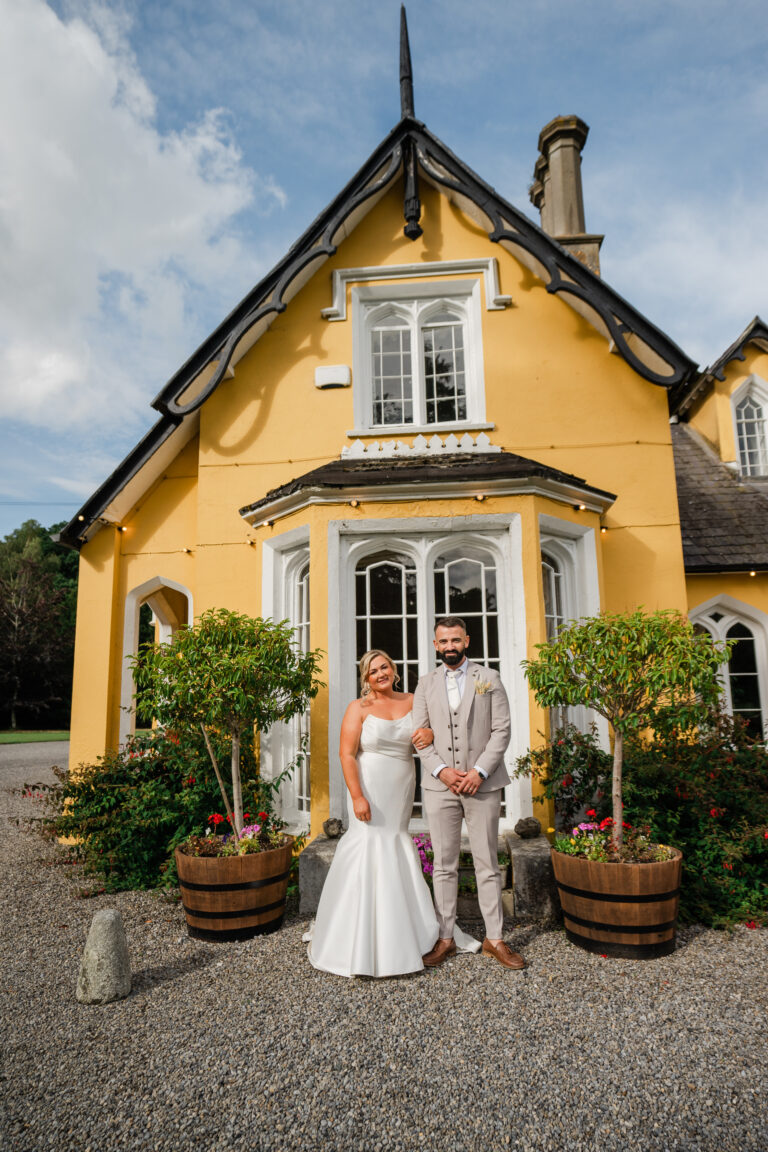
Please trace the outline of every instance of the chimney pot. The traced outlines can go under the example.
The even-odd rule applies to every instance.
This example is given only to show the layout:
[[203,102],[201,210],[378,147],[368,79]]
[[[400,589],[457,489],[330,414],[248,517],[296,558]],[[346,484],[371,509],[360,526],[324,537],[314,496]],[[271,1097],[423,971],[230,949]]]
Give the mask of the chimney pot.
[[529,191],[531,202],[541,211],[541,227],[593,271],[599,274],[599,250],[603,237],[586,234],[581,173],[581,153],[589,132],[588,125],[576,115],[554,117],[541,131],[538,142],[540,153],[534,168],[534,181]]

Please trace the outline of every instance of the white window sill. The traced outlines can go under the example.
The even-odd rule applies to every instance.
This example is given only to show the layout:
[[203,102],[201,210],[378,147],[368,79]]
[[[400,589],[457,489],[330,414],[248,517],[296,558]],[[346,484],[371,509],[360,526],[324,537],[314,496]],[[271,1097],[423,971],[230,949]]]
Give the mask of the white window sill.
[[494,430],[495,423],[465,421],[467,422],[450,422],[421,425],[413,424],[390,424],[354,430],[349,430],[345,433],[349,438],[376,437],[388,436],[392,434],[400,434],[429,435],[437,433],[448,433],[453,432],[458,434],[469,431],[477,431]]

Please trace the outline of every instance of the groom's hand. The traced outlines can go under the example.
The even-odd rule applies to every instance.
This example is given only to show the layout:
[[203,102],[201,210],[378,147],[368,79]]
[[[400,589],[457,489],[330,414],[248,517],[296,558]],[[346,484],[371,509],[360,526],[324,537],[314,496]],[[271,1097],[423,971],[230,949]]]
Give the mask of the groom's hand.
[[474,768],[466,773],[458,789],[459,793],[469,795],[473,795],[478,791],[483,779],[479,773]]
[[454,794],[458,794],[461,790],[461,785],[468,774],[463,771],[459,771],[446,765],[439,773],[439,778]]

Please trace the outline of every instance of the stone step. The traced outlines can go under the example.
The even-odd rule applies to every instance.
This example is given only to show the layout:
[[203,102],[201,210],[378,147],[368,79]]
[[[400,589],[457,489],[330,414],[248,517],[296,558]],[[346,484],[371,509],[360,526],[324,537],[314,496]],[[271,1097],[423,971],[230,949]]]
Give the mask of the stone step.
[[[512,883],[504,895],[505,914],[519,920],[550,922],[559,919],[559,906],[551,867],[549,843],[543,835],[532,839],[522,839],[514,833],[507,833],[499,838],[499,853],[508,853],[511,861]],[[315,915],[326,876],[339,841],[320,834],[303,850],[299,859],[300,915]],[[475,896],[462,896],[461,915],[480,915]],[[462,836],[462,850],[469,851],[469,842]]]

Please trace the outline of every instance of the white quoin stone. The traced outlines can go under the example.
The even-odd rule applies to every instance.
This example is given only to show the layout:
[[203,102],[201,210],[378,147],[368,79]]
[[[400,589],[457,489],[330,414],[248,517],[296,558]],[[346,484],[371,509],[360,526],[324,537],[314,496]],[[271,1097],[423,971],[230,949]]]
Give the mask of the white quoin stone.
[[76,991],[76,999],[83,1003],[102,1004],[127,997],[131,989],[131,976],[127,942],[120,912],[114,909],[106,909],[98,912],[94,915],[85,945]]

